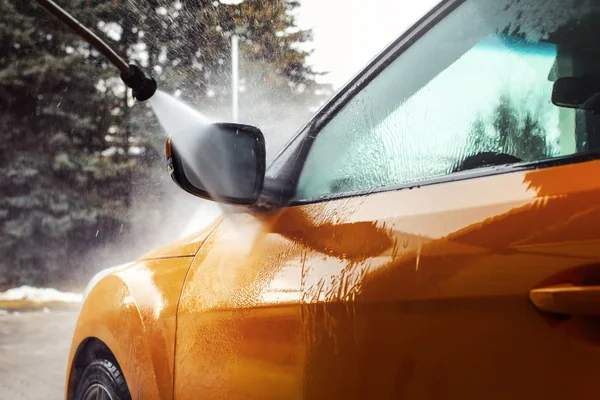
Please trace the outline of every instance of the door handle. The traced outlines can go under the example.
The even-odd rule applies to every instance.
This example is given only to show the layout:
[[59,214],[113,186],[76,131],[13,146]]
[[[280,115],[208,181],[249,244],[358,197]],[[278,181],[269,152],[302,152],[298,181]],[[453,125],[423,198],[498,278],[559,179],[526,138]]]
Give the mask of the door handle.
[[600,286],[582,286],[562,285],[560,286],[553,286],[544,288],[534,289],[530,291],[530,298],[533,304],[539,309],[545,312],[557,314],[570,315],[595,316],[600,317]]

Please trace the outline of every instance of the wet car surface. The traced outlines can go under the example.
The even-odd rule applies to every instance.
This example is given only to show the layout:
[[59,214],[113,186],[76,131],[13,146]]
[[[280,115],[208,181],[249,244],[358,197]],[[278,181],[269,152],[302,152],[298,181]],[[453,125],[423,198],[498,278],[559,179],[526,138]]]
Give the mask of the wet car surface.
[[439,5],[389,47],[315,115],[268,167],[264,158],[264,137],[259,129],[239,124],[200,124],[171,135],[166,146],[169,174],[182,189],[203,199],[245,208],[228,214],[203,232],[146,256],[98,281],[85,301],[72,344],[69,393],[86,387],[86,365],[97,357],[95,345],[119,363],[132,397],[191,399],[437,399],[442,398],[499,399],[518,398],[591,398],[600,367],[597,355],[600,278],[599,182],[592,178],[600,169],[597,108],[588,81],[576,78],[579,69],[594,75],[599,46],[595,41],[573,51],[576,41],[592,37],[600,10],[597,0],[566,13],[565,2],[449,0]]
[[[8,314],[0,347],[11,356],[5,368],[14,376],[3,383],[12,397],[39,393],[33,382],[54,394],[62,377],[66,400],[115,399],[345,400],[422,399],[594,398],[600,369],[600,229],[600,120],[600,53],[599,36],[600,0],[443,0],[381,53],[313,115],[276,157],[267,159],[267,141],[261,129],[238,121],[237,97],[241,92],[236,56],[241,39],[262,72],[265,48],[294,49],[275,38],[294,39],[289,29],[255,35],[273,23],[256,23],[260,9],[269,21],[276,11],[281,24],[299,3],[248,0],[231,7],[213,1],[213,11],[233,24],[213,29],[221,52],[231,44],[231,58],[211,60],[224,72],[232,66],[231,95],[233,122],[218,123],[189,105],[200,104],[181,92],[158,90],[146,109],[132,107],[140,119],[153,115],[165,131],[167,173],[182,190],[220,205],[223,215],[203,227],[190,224],[195,234],[175,242],[181,230],[155,226],[174,242],[139,256],[123,241],[128,262],[97,274],[87,287],[72,339],[65,376],[58,372],[65,358],[54,356],[53,349],[67,351],[51,332],[73,327],[70,314]],[[11,269],[10,282],[47,279],[107,258],[57,245],[75,225],[69,219],[82,215],[89,226],[74,241],[97,244],[99,234],[119,243],[127,211],[137,207],[145,220],[148,209],[124,195],[121,203],[101,204],[103,218],[53,202],[48,215],[33,213],[33,222],[21,225],[14,210],[0,214],[14,239],[39,234],[35,250],[15,252],[31,270]],[[105,135],[94,152],[83,146],[92,160],[82,171],[99,176],[128,157],[145,153],[125,124],[106,126],[108,132],[125,136],[117,148],[113,136]],[[280,87],[299,96],[319,90],[302,64],[288,61],[307,56],[294,50],[280,61],[289,75]],[[176,38],[171,43],[185,46],[174,55],[169,48],[149,48],[157,62],[176,56],[169,66],[177,75],[187,53],[195,55],[187,71],[203,70],[206,52],[196,51],[195,42]],[[158,8],[149,12],[170,21],[155,25],[181,37],[207,38],[180,19],[183,2]],[[125,175],[119,188],[80,176],[80,189],[112,188],[105,197],[122,195],[137,174]],[[57,170],[77,167],[61,149],[64,134],[51,141],[62,152],[52,158]],[[45,260],[52,250],[66,250],[71,268]],[[120,116],[130,99],[105,104],[108,115]],[[39,205],[24,195],[6,202],[25,209]],[[246,80],[274,88],[283,76]],[[122,35],[139,44],[139,27],[128,26]],[[64,187],[58,172],[47,186]],[[294,114],[301,106],[290,101],[282,106]],[[192,215],[170,203],[184,220]],[[239,30],[238,20],[249,16],[247,26]],[[25,241],[12,240],[7,247],[23,246]],[[254,108],[271,111],[253,99]]]

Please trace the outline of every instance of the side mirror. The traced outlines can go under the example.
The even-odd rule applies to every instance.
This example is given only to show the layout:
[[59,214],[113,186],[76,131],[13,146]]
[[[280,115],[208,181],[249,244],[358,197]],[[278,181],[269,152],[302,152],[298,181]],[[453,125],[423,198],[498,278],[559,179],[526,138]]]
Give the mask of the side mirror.
[[557,79],[553,85],[552,102],[555,106],[570,108],[580,108],[586,110],[596,110],[598,105],[596,100],[600,92],[600,81],[590,76],[582,76],[580,77],[565,77]]
[[199,197],[228,204],[249,205],[255,203],[263,187],[265,172],[265,143],[263,134],[259,129],[252,126],[232,123],[216,123],[183,132],[167,140],[167,168],[174,182],[187,192]]

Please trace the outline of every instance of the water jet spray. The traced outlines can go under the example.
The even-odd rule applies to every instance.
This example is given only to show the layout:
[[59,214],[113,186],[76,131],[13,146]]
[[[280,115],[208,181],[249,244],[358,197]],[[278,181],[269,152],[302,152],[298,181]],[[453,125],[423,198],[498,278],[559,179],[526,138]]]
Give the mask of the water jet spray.
[[[51,0],[35,0],[47,11],[70,28],[99,52],[119,70],[123,82],[133,90],[133,97],[140,102],[152,98],[151,105],[158,119],[168,136],[167,147],[168,171],[175,182],[186,191],[198,197],[230,205],[253,205],[261,192],[265,175],[265,143],[263,134],[259,129],[252,126],[235,123],[214,123],[183,102],[161,91],[157,91],[157,84],[154,78],[147,75],[136,65],[127,63],[108,44]],[[239,37],[232,35],[232,116],[235,122],[238,118],[239,65],[238,60]]]
[[157,90],[157,84],[154,78],[145,74],[138,66],[125,62],[108,44],[59,6],[51,0],[36,0],[38,4],[59,20],[69,27],[78,35],[92,46],[99,52],[121,72],[120,76],[126,86],[132,89],[132,93],[134,98],[139,101],[145,101],[151,98]]

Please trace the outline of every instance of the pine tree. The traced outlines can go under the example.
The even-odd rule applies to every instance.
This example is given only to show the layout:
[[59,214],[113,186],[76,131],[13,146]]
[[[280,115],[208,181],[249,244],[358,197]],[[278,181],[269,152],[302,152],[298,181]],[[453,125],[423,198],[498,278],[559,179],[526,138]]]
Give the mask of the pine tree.
[[538,160],[550,156],[552,152],[551,146],[547,142],[545,130],[530,110],[519,110],[508,95],[501,95],[493,111],[491,118],[487,121],[478,113],[468,133],[465,156],[469,156],[485,152],[492,152],[512,155],[524,161]]
[[67,279],[75,263],[71,261],[81,256],[85,250],[83,244],[95,241],[97,232],[111,227],[120,218],[116,213],[127,203],[119,176],[121,165],[106,163],[100,155],[107,145],[102,132],[107,130],[109,106],[97,93],[95,80],[106,72],[101,66],[102,60],[58,22],[48,18],[44,11],[31,2],[1,0],[0,5],[0,121],[3,137],[0,147],[0,203],[1,251],[4,256],[0,262],[0,286]]

